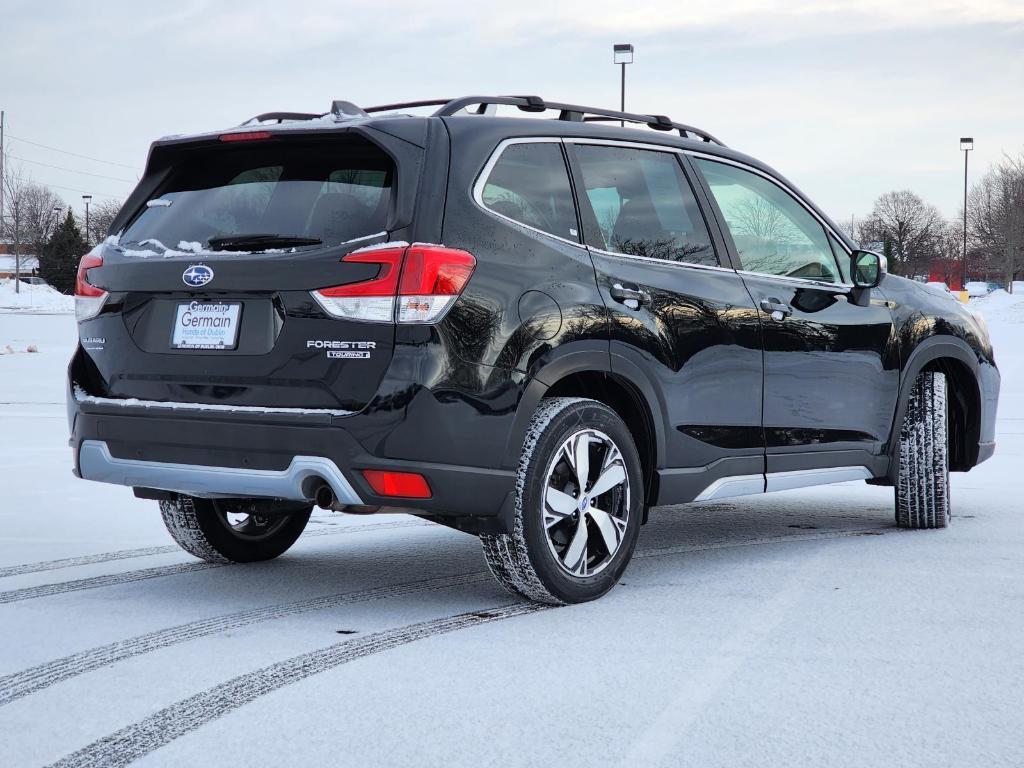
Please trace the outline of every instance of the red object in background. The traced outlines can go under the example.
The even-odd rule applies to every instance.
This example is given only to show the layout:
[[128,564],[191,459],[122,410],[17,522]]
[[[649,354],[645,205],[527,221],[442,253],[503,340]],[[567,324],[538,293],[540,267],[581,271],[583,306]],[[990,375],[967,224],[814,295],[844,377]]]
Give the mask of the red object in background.
[[960,260],[937,260],[932,262],[928,277],[929,282],[942,282],[946,284],[952,292],[957,292],[963,290],[962,277],[962,266]]

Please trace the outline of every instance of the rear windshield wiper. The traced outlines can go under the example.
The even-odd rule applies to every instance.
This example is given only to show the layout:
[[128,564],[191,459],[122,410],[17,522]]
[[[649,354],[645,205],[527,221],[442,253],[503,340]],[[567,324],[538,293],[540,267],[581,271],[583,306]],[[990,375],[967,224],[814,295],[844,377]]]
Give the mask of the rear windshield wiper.
[[321,239],[289,235],[267,234],[247,234],[209,238],[208,245],[213,250],[220,250],[231,251],[277,247],[282,248],[318,245],[322,243]]

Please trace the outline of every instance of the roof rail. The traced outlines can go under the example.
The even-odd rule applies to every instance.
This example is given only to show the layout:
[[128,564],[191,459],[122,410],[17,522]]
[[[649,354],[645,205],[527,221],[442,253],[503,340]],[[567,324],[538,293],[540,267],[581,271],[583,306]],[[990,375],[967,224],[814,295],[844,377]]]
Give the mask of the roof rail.
[[[721,146],[726,145],[710,133],[690,125],[675,122],[663,115],[651,115],[623,112],[600,108],[545,101],[538,96],[469,96],[450,100],[434,113],[435,116],[451,116],[464,109],[475,106],[481,111],[489,105],[503,105],[514,106],[523,111],[534,113],[555,110],[559,111],[559,119],[568,121],[601,122],[625,122],[645,125],[655,130],[667,131],[676,130],[682,138],[697,138],[705,142],[717,144]],[[432,105],[438,102],[423,102],[421,106]]]
[[[434,99],[386,104],[361,109],[350,102],[336,101],[332,103],[332,112],[339,117],[350,117],[363,116],[374,113],[422,107],[440,107],[432,114],[439,117],[452,116],[461,111],[466,110],[478,115],[491,114],[494,106],[501,105],[514,106],[524,112],[539,113],[554,109],[559,112],[558,120],[577,122],[620,122],[646,125],[652,129],[662,131],[677,131],[682,138],[696,138],[705,142],[726,146],[723,142],[708,132],[690,125],[675,122],[666,116],[622,112],[608,109],[545,101],[537,96],[520,95],[516,96],[469,96],[452,99]],[[270,112],[255,116],[241,124],[291,120],[296,121],[317,119],[331,113]]]

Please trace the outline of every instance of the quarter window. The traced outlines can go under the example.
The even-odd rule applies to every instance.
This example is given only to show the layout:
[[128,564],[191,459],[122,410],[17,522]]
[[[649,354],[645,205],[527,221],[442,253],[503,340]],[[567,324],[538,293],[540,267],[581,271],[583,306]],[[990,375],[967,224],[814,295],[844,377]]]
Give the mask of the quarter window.
[[567,171],[560,143],[553,142],[512,144],[505,148],[486,180],[482,193],[483,204],[492,211],[531,227],[565,239],[578,240],[578,230],[574,203]]
[[743,270],[752,272],[833,282],[838,282],[840,273],[823,227],[802,205],[780,187],[757,174],[731,165],[702,159],[695,160],[704,175],[729,229]]
[[602,241],[594,244],[609,252],[717,267],[718,263],[706,224],[701,214],[692,190],[682,171],[677,157],[671,153],[613,146],[578,144],[575,148],[587,197],[594,212]]

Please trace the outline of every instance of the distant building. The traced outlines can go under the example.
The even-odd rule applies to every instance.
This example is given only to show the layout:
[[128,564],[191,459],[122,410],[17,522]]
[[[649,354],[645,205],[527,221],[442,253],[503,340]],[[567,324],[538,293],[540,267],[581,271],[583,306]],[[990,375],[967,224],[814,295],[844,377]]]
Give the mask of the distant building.
[[[14,278],[16,271],[15,256],[0,250],[0,279]],[[33,255],[22,254],[19,258],[21,276],[34,276],[38,275],[39,263],[37,257]],[[1,250],[4,244],[0,244]]]

